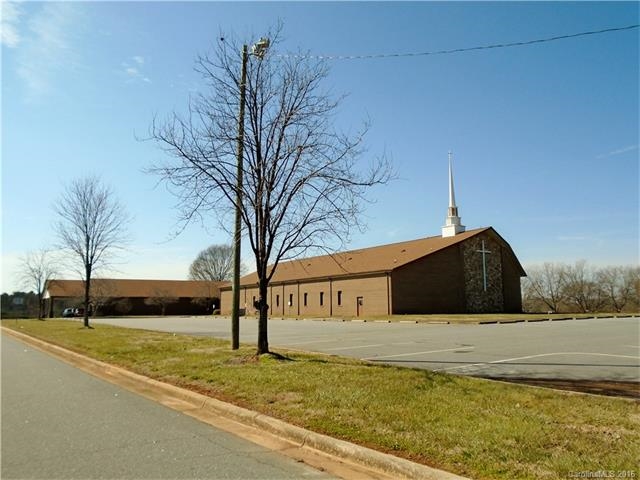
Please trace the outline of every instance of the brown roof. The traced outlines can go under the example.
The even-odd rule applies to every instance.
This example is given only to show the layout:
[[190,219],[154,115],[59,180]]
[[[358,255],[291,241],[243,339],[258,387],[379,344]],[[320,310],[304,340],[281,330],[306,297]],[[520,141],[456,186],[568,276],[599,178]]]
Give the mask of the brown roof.
[[[217,297],[221,286],[228,282],[187,281],[179,280],[142,280],[120,279],[107,279],[95,278],[91,283],[92,295],[111,297],[145,298],[152,297],[178,297],[196,298]],[[52,280],[47,283],[45,290],[49,297],[82,297],[84,293],[84,282],[80,280]]]
[[[284,262],[279,264],[273,278],[272,283],[325,278],[332,278],[381,272],[388,272],[489,230],[510,249],[507,243],[490,227],[485,227],[472,230],[450,237],[437,236],[356,250]],[[258,281],[257,274],[253,273],[243,277],[240,285],[255,285]],[[229,286],[223,286],[222,290],[228,290]],[[518,264],[521,271],[525,275],[523,268]]]

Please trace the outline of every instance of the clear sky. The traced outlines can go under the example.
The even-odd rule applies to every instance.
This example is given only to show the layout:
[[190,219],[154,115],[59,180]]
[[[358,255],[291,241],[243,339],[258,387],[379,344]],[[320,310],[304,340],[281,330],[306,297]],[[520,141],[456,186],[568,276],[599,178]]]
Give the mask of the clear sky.
[[[522,41],[640,23],[638,2],[443,3],[285,2],[281,3],[153,2],[70,2],[64,3],[2,2],[2,291],[16,291],[15,273],[19,257],[28,251],[54,245],[52,205],[70,179],[96,173],[110,186],[132,214],[131,243],[112,277],[186,279],[189,264],[203,247],[231,240],[211,221],[207,229],[197,223],[173,239],[177,216],[174,197],[142,170],[164,155],[156,144],[137,140],[147,135],[152,118],[185,108],[189,95],[205,86],[193,69],[195,55],[208,52],[223,30],[253,41],[282,19],[285,40],[277,53],[305,51],[321,55],[364,55],[434,51]],[[595,265],[638,263],[639,182],[639,32],[635,29],[526,46],[443,55],[332,61],[328,85],[336,94],[347,93],[337,122],[343,129],[356,128],[367,118],[373,123],[366,142],[369,155],[389,154],[401,178],[370,193],[374,202],[367,207],[368,231],[354,234],[350,246],[356,248],[440,234],[447,210],[447,151],[453,150],[457,204],[466,228],[492,226],[510,243],[524,266],[550,261],[573,262],[582,258]]]

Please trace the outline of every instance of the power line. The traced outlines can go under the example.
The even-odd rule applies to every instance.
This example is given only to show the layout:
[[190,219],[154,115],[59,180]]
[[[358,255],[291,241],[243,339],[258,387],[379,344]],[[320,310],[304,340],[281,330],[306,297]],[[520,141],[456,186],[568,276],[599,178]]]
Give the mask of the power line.
[[328,60],[378,59],[383,58],[411,57],[450,54],[464,52],[531,45],[550,42],[560,40],[579,37],[634,29],[639,27],[640,24],[628,25],[630,26],[608,28],[594,31],[590,31],[564,35],[532,40],[509,43],[505,43],[453,49],[436,51],[382,54],[356,55],[312,55],[290,54],[276,54],[275,56],[283,58],[315,59]]

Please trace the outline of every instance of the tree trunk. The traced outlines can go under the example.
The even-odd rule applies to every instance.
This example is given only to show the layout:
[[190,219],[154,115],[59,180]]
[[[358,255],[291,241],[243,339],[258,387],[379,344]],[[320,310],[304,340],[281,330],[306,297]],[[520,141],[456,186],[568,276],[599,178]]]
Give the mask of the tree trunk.
[[268,336],[268,312],[269,306],[267,302],[267,296],[268,282],[264,279],[260,279],[259,286],[259,314],[258,333],[257,354],[259,355],[269,353]]
[[84,295],[84,328],[90,328],[89,321],[89,307],[90,291],[91,273],[91,269],[89,265],[86,268],[85,288]]
[[44,313],[44,306],[43,295],[39,290],[38,295],[38,318],[39,320],[43,319]]

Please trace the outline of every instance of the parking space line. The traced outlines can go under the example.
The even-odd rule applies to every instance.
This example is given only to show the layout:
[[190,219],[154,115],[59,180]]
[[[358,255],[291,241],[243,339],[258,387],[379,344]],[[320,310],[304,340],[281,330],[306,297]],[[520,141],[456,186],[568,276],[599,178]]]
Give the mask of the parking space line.
[[635,360],[640,360],[640,356],[619,355],[588,352],[555,352],[553,353],[549,353],[532,355],[491,361],[489,362],[484,362],[469,364],[446,368],[438,371],[446,371],[464,368],[505,363],[515,361],[549,356],[570,355],[602,356],[621,358],[627,358]]
[[493,364],[504,363],[512,361],[523,360],[527,359],[547,356],[562,355],[575,355],[598,356],[602,356],[622,358],[628,358],[636,360],[640,360],[639,356],[618,355],[612,354],[597,353],[581,352],[559,352],[555,353],[540,354],[513,358],[493,361],[488,363]]
[[384,344],[373,344],[371,345],[352,346],[348,347],[340,347],[336,348],[324,349],[324,351],[331,351],[348,350],[357,349],[368,348],[384,346]]
[[458,369],[474,367],[482,366],[490,364],[490,362],[483,362],[481,363],[477,363],[461,365],[453,367],[449,367],[442,369],[438,369],[434,371],[444,372]]
[[278,345],[283,346],[292,346],[305,345],[309,345],[321,343],[331,343],[337,341],[334,339],[330,339],[332,340],[317,340],[300,342],[286,343],[279,343],[278,341]]
[[420,355],[424,355],[428,354],[445,352],[456,351],[460,351],[466,348],[466,351],[470,352],[469,347],[457,347],[457,348],[438,350],[427,351],[398,354],[382,356],[363,358],[363,360],[374,360],[392,358],[407,356]]

